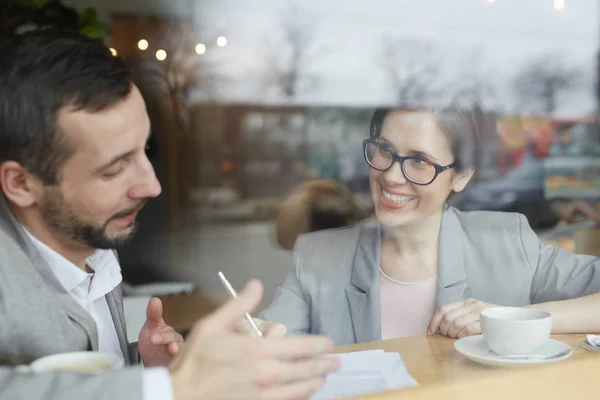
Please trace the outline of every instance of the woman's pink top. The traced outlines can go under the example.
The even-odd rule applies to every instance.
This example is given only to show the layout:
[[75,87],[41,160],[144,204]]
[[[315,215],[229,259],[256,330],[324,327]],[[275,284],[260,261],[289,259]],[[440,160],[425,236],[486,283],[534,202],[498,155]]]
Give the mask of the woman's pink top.
[[422,281],[410,282],[397,281],[390,278],[380,269],[381,326],[382,340],[412,336],[425,335],[429,323],[435,311],[435,306],[438,282],[437,275]]

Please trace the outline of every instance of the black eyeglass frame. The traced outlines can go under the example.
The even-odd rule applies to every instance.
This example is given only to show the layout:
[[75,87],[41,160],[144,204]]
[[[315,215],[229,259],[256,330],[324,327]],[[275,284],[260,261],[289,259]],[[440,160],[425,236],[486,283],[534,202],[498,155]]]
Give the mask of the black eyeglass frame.
[[[365,160],[369,166],[379,171],[385,172],[392,168],[397,161],[400,164],[401,170],[405,178],[409,181],[415,184],[424,186],[429,185],[435,181],[439,174],[449,169],[455,168],[458,162],[454,162],[448,165],[444,166],[429,161],[417,156],[399,156],[388,144],[379,142],[377,141],[377,137],[371,137],[363,140],[363,153]],[[405,171],[404,162],[407,160],[414,160],[425,161],[434,167],[436,172],[432,179],[428,183],[417,182],[407,176]],[[389,153],[392,157],[392,161],[388,167],[384,169],[379,168],[370,163],[367,154],[367,147],[370,143],[380,148]]]

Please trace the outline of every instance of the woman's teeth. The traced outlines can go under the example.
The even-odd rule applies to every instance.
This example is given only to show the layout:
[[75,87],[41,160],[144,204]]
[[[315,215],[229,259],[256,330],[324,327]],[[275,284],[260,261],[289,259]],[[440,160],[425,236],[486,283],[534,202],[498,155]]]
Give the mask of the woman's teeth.
[[383,190],[382,193],[383,193],[383,197],[388,201],[398,204],[404,204],[409,202],[415,199],[415,196],[411,196],[395,195],[390,193]]

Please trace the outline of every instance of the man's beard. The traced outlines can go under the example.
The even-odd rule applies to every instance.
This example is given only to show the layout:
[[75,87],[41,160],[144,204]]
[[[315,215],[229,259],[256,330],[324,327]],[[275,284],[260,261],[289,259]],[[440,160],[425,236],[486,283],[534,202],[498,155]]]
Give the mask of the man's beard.
[[113,237],[109,237],[106,232],[107,225],[114,219],[126,216],[131,214],[142,207],[145,201],[134,207],[119,213],[108,219],[102,226],[98,226],[78,216],[66,201],[60,192],[57,188],[46,189],[44,201],[41,208],[42,215],[45,221],[51,229],[57,233],[64,235],[75,241],[96,249],[116,249],[126,244],[136,233],[138,226],[137,221],[134,221],[128,232]]

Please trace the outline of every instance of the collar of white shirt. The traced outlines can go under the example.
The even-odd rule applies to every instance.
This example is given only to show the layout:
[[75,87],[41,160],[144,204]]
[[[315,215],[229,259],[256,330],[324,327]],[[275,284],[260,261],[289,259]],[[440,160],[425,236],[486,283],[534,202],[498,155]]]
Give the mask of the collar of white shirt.
[[[122,280],[121,270],[118,262],[114,254],[111,250],[105,250],[99,249],[86,259],[87,264],[94,272],[94,274],[88,273],[84,271],[61,255],[39,240],[24,227],[24,230],[53,272],[65,290],[69,293],[78,297],[82,297],[90,301],[97,299],[104,296],[110,292],[120,284]],[[81,286],[86,283],[85,287]]]

